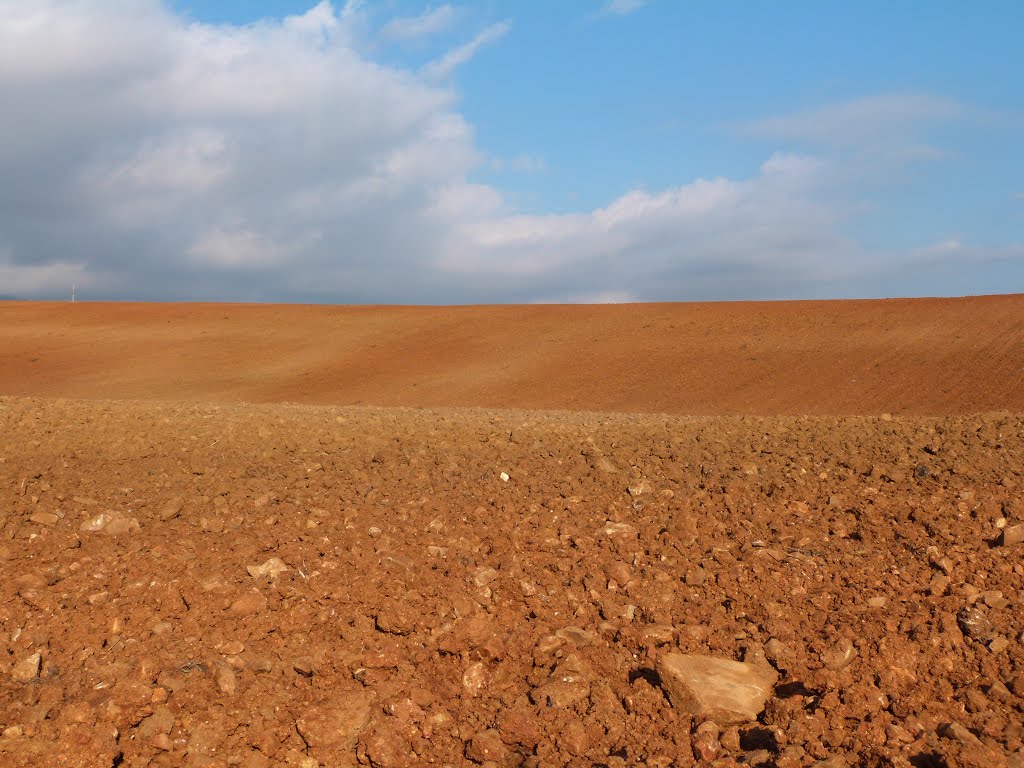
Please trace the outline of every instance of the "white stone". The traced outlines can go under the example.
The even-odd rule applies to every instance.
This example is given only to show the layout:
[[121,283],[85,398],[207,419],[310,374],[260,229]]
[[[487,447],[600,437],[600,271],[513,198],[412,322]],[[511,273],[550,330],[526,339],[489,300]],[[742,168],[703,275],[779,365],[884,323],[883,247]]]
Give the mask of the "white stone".
[[288,566],[280,559],[276,557],[271,557],[260,565],[251,565],[247,567],[247,571],[252,578],[269,577],[274,580],[279,574],[289,571]]
[[102,530],[113,520],[112,516],[106,513],[100,513],[82,523],[80,527],[80,531],[85,532],[97,532]]

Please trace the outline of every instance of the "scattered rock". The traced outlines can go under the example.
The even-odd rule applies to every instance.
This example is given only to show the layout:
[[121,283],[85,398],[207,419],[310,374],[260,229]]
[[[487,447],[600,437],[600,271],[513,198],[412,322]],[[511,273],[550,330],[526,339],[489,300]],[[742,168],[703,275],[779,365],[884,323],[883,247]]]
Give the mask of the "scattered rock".
[[1011,546],[1019,544],[1024,541],[1024,524],[1016,524],[1018,525],[1008,526],[1003,529],[1000,539],[1001,546]]
[[789,650],[786,645],[776,638],[772,638],[764,645],[764,651],[765,657],[776,669],[781,670],[785,669],[789,658]]
[[695,567],[687,570],[684,578],[686,585],[693,587],[700,587],[706,582],[706,573],[703,567]]
[[590,746],[590,739],[587,728],[583,721],[576,719],[572,719],[566,726],[560,735],[559,740],[559,744],[571,754],[578,757],[584,754]]
[[1009,647],[1009,642],[1005,637],[997,636],[988,643],[989,650],[994,654],[1002,653],[1004,651]]
[[59,516],[53,513],[45,512],[34,513],[30,518],[31,522],[48,527],[53,527],[59,522],[60,518]]
[[307,745],[312,756],[333,765],[346,765],[344,754],[353,752],[358,738],[370,721],[372,696],[361,691],[334,691],[327,699],[306,708],[303,713],[296,721],[296,730]]
[[390,724],[380,723],[373,728],[362,740],[366,755],[373,768],[412,768],[417,765],[409,743],[403,734],[394,729]]
[[109,522],[101,531],[106,534],[115,537],[134,533],[140,530],[140,525],[138,519],[133,518],[117,518]]
[[139,726],[139,735],[144,739],[151,738],[159,734],[169,734],[174,727],[175,719],[170,709],[166,706],[157,706],[154,710],[153,714],[143,720]]
[[931,566],[942,571],[947,577],[953,572],[954,565],[951,559],[942,555],[940,550],[934,546],[927,547],[927,555],[929,563]]
[[271,557],[263,563],[259,565],[251,565],[247,567],[247,571],[252,578],[259,578],[268,577],[273,580],[277,578],[277,576],[290,570],[288,566],[278,557]]
[[1009,606],[1009,600],[1005,597],[1001,591],[987,591],[980,594],[981,601],[988,607],[996,610],[1000,610]]
[[959,742],[966,745],[979,745],[981,740],[965,727],[959,723],[955,722],[939,724],[937,732],[941,737]]
[[[1024,742],[1021,601],[1024,544],[989,548],[1008,526],[1024,521],[1021,415],[899,419],[879,432],[874,419],[706,419],[582,416],[620,468],[612,476],[584,464],[574,417],[516,413],[492,418],[528,422],[517,444],[474,414],[351,409],[348,426],[336,427],[335,409],[104,403],[132,432],[121,432],[107,416],[43,420],[48,403],[0,397],[0,571],[0,635],[9,695],[0,722],[0,763],[132,765],[263,768],[435,766],[650,765],[821,767],[866,765],[908,768],[911,761],[970,768],[1022,767],[1014,756]],[[756,670],[770,662],[786,680],[728,725],[688,711],[659,657],[661,651],[739,659]],[[376,696],[352,728],[332,723],[347,696]],[[901,469],[909,481],[898,487],[868,474],[882,460]],[[115,540],[102,532],[112,521],[135,517],[146,525]],[[922,445],[936,446],[928,481],[913,480]],[[171,495],[186,500],[167,524],[158,520]],[[645,475],[653,490],[633,498],[624,485]],[[492,484],[503,466],[516,466],[518,485]],[[16,668],[37,650],[41,658],[16,682]],[[200,533],[201,516],[216,518],[220,535]],[[76,492],[101,500],[83,507],[69,501]],[[267,440],[250,443],[257,426],[266,427]],[[715,687],[704,680],[682,699]]]
[[705,656],[669,653],[658,657],[656,668],[673,707],[689,714],[700,720],[713,720],[721,726],[755,720],[772,694],[778,675],[774,670],[764,666]]
[[217,646],[217,650],[223,655],[228,656],[234,656],[243,653],[245,649],[245,645],[239,641],[227,641]]
[[233,615],[239,616],[255,614],[263,611],[267,608],[268,602],[267,598],[260,592],[249,592],[244,595],[233,602],[228,609],[228,612]]
[[183,507],[184,499],[182,496],[176,496],[166,502],[160,510],[158,514],[160,520],[166,522],[171,520],[179,516]]
[[498,731],[491,729],[476,733],[472,738],[466,748],[466,756],[475,762],[481,764],[489,762],[500,763],[504,761],[507,750],[502,742]]
[[630,496],[634,498],[651,493],[652,489],[650,485],[647,481],[636,481],[627,486],[627,491]]
[[168,734],[160,733],[151,738],[150,743],[155,748],[162,751],[171,751],[174,747],[173,741]]
[[113,520],[112,516],[106,513],[100,513],[83,522],[78,529],[82,532],[97,532],[101,531]]
[[267,658],[258,657],[250,660],[246,665],[247,669],[257,674],[266,674],[272,672],[274,668],[273,663]]
[[714,761],[722,748],[719,738],[720,731],[718,726],[714,721],[706,720],[697,727],[692,743],[692,746],[695,758],[708,762]]
[[929,585],[929,593],[934,596],[941,596],[945,595],[949,587],[950,583],[949,577],[942,574],[936,574],[932,579]]
[[475,571],[472,581],[478,587],[483,587],[488,585],[494,581],[499,577],[499,573],[494,567],[481,567]]
[[848,638],[844,638],[837,643],[834,649],[826,653],[822,654],[822,660],[828,668],[835,671],[839,671],[848,666],[857,655],[857,650]]
[[483,662],[476,662],[468,667],[463,673],[462,682],[464,690],[471,696],[477,696],[485,684],[487,676],[486,668]]
[[959,610],[956,616],[957,623],[963,634],[971,639],[986,643],[993,638],[993,632],[991,624],[984,612],[978,606],[965,606]]
[[216,683],[220,691],[227,695],[235,695],[237,688],[237,679],[233,670],[228,666],[224,665],[219,668],[216,675]]
[[672,642],[675,637],[675,628],[671,625],[647,625],[640,630],[641,634],[645,641],[653,645],[658,646],[666,645]]
[[569,654],[556,668],[553,674],[543,683],[530,692],[529,698],[535,704],[561,709],[571,707],[588,699],[591,691],[591,685],[579,660],[574,654]]
[[33,681],[39,677],[41,666],[41,654],[37,652],[24,659],[15,665],[12,671],[12,678],[17,682],[25,683]]
[[596,641],[598,636],[595,632],[574,626],[570,626],[559,629],[555,632],[555,636],[559,639],[568,641],[573,643],[579,647],[590,645]]
[[603,527],[597,532],[606,536],[635,535],[635,528],[627,523],[619,522],[607,521]]
[[998,680],[988,687],[987,692],[989,696],[1003,703],[1012,703],[1013,699],[1013,695],[1009,690],[1005,684]]

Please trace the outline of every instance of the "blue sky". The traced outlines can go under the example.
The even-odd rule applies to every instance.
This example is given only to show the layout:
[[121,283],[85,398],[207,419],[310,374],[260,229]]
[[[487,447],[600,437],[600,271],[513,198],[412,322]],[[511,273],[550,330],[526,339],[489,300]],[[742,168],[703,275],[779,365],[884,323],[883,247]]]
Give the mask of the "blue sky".
[[[103,44],[125,47],[89,85],[109,100],[83,107],[78,136],[54,136],[47,146],[7,154],[43,158],[63,153],[80,166],[74,180],[92,193],[88,207],[36,182],[31,200],[13,198],[7,206],[49,207],[83,254],[60,253],[61,238],[0,219],[0,294],[60,295],[57,282],[79,279],[96,297],[307,301],[444,302],[822,298],[1024,291],[1024,56],[1016,36],[1024,26],[1024,4],[1016,2],[646,2],[316,3],[308,2],[141,2],[131,14],[116,0],[87,0],[74,6],[53,0],[39,29],[73,15],[124,32]],[[0,96],[27,101],[25,142],[39,142],[31,122],[53,118],[24,83],[51,95],[76,86],[70,74],[0,56]],[[19,4],[0,0],[0,49],[7,43],[90,51],[88,22],[34,41],[16,24]],[[219,78],[235,82],[230,96],[170,109]],[[256,107],[252,102],[276,76],[281,98]],[[151,36],[159,55],[121,41]],[[62,180],[24,161],[13,171]],[[153,81],[159,108],[138,96]],[[100,132],[105,123],[134,129]]]

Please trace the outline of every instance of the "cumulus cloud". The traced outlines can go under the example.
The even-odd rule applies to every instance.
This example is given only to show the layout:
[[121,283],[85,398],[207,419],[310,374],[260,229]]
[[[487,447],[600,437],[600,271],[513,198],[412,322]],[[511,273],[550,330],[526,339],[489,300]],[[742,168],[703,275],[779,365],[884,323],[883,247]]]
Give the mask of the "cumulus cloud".
[[[529,154],[497,161],[480,150],[448,79],[480,49],[510,32],[507,23],[495,24],[419,71],[383,65],[361,51],[366,22],[353,2],[340,8],[323,1],[302,15],[243,26],[202,24],[183,18],[155,0],[0,0],[0,180],[0,296],[67,297],[74,282],[83,298],[425,303],[760,298],[818,295],[892,267],[894,254],[870,254],[842,234],[856,206],[845,198],[834,163],[798,150],[774,154],[748,177],[683,180],[671,189],[630,189],[598,209],[557,215],[523,215],[496,187],[473,180],[480,169],[541,170]],[[805,123],[838,124],[827,112],[751,126],[765,134],[809,137]],[[446,18],[445,5],[390,28],[394,39],[428,34]],[[910,121],[945,112],[941,105],[921,102],[898,120]]]
[[836,258],[853,251],[853,245],[837,234],[842,205],[825,193],[826,166],[811,158],[777,155],[763,164],[758,174],[748,180],[704,179],[657,193],[638,190],[627,193],[603,208],[584,213],[560,215],[510,215],[496,208],[492,215],[480,215],[455,227],[440,266],[455,275],[476,275],[487,272],[511,284],[550,286],[548,292],[557,296],[626,295],[665,300],[684,295],[740,298],[754,284],[773,295],[791,295],[835,274]]

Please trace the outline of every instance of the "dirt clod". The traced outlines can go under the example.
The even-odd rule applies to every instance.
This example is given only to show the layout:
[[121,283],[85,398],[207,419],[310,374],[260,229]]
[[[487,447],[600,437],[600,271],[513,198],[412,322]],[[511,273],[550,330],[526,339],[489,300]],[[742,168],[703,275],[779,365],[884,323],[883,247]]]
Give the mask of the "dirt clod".
[[[995,536],[1020,521],[1019,489],[1024,481],[1024,418],[1009,411],[976,415],[875,417],[682,417],[598,413],[62,400],[0,396],[0,766],[62,765],[60,755],[87,755],[85,766],[436,766],[755,765],[804,768],[832,759],[851,767],[1013,765],[1024,743],[1020,714],[1024,695],[1024,569]],[[679,696],[665,658],[719,659],[762,681],[744,716],[691,708],[710,682]],[[955,722],[980,742],[942,735]],[[640,478],[652,489],[635,497],[626,488]],[[132,521],[119,536],[103,532],[114,521]],[[915,479],[912,469],[926,457],[931,474]]]

